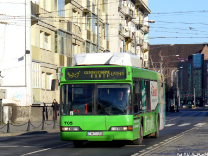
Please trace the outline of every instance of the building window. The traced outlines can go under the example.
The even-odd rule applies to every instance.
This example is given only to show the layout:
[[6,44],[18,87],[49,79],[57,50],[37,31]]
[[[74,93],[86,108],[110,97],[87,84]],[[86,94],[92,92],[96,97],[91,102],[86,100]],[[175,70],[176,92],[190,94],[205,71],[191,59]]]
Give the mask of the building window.
[[109,24],[105,23],[105,39],[108,40],[108,28]]
[[92,18],[91,20],[91,14],[87,13],[86,16],[86,29],[90,31],[91,31],[91,26],[92,20],[91,22]]
[[51,90],[51,75],[52,74],[48,73],[46,75],[46,88],[47,90]]
[[108,0],[102,0],[102,11],[106,13],[108,13]]
[[91,51],[91,47],[89,42],[86,42],[85,46],[86,44],[86,53],[90,53]]
[[74,9],[73,11],[73,24],[78,25],[78,11],[77,13]]
[[35,88],[40,88],[41,86],[41,74],[40,63],[38,63],[32,62],[32,87]]
[[42,31],[40,31],[40,48],[43,48],[43,40],[44,32]]
[[50,48],[51,43],[50,45],[51,39],[51,35],[42,31],[40,31],[40,48],[48,50],[51,50],[51,46]]
[[[62,31],[58,30],[58,44],[57,42],[58,48],[58,53],[63,55],[72,56],[72,35],[66,33]],[[55,44],[56,46],[56,43]]]
[[48,11],[50,11],[50,0],[44,0],[44,9]]
[[58,0],[58,15],[64,17],[65,17],[65,0]]
[[45,33],[44,38],[44,49],[49,50],[50,50],[50,34]]

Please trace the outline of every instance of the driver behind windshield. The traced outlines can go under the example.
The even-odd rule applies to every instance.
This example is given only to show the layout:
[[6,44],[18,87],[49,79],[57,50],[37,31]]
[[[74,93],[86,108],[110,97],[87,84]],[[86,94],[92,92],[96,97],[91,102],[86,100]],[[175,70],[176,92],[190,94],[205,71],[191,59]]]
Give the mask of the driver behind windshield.
[[127,105],[127,100],[124,95],[124,92],[122,91],[117,91],[117,95],[116,96],[118,97],[115,97],[114,104],[114,106],[118,108],[119,109],[124,112]]

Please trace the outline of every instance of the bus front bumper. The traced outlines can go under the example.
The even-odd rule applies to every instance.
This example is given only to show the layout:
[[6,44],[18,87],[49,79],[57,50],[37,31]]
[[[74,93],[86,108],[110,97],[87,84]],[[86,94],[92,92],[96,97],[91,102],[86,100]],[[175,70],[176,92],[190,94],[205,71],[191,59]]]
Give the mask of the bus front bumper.
[[61,140],[65,141],[68,140],[81,140],[85,141],[83,140],[90,141],[105,141],[122,140],[131,140],[132,142],[133,138],[133,132],[131,131],[103,131],[103,136],[87,136],[87,132],[85,131],[81,131],[83,132],[61,132]]

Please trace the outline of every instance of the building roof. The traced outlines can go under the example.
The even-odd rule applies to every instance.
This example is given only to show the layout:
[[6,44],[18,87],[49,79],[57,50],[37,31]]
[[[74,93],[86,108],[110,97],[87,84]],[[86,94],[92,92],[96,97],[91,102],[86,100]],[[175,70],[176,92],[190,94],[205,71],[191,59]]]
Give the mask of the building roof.
[[[159,68],[161,60],[162,60],[161,58],[162,55],[163,57],[163,63],[170,63],[168,64],[174,67],[177,67],[177,64],[178,60],[184,60],[188,59],[188,56],[194,54],[198,53],[202,53],[204,49],[204,54],[205,52],[208,54],[208,47],[204,48],[206,49],[203,48],[208,45],[204,44],[176,44],[172,45],[168,44],[162,44],[158,45],[150,45],[149,55],[150,67],[151,69],[152,67],[152,63],[150,62],[158,62],[156,67],[154,68]],[[171,55],[179,55],[179,57],[173,56]],[[159,53],[161,53],[161,55],[160,57]],[[207,55],[207,60],[208,58],[208,56]]]

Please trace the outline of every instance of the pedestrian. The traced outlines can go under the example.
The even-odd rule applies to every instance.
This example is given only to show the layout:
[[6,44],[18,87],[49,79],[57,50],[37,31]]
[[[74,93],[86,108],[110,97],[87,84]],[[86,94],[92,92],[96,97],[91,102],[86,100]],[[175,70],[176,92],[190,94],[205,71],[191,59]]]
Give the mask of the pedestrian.
[[45,103],[42,104],[44,104],[42,112],[43,121],[45,121]]
[[48,112],[46,104],[44,102],[45,111],[45,115],[47,121],[48,119]]
[[53,120],[57,120],[57,114],[59,110],[57,101],[55,100],[57,99],[54,99],[52,104],[53,110]]

